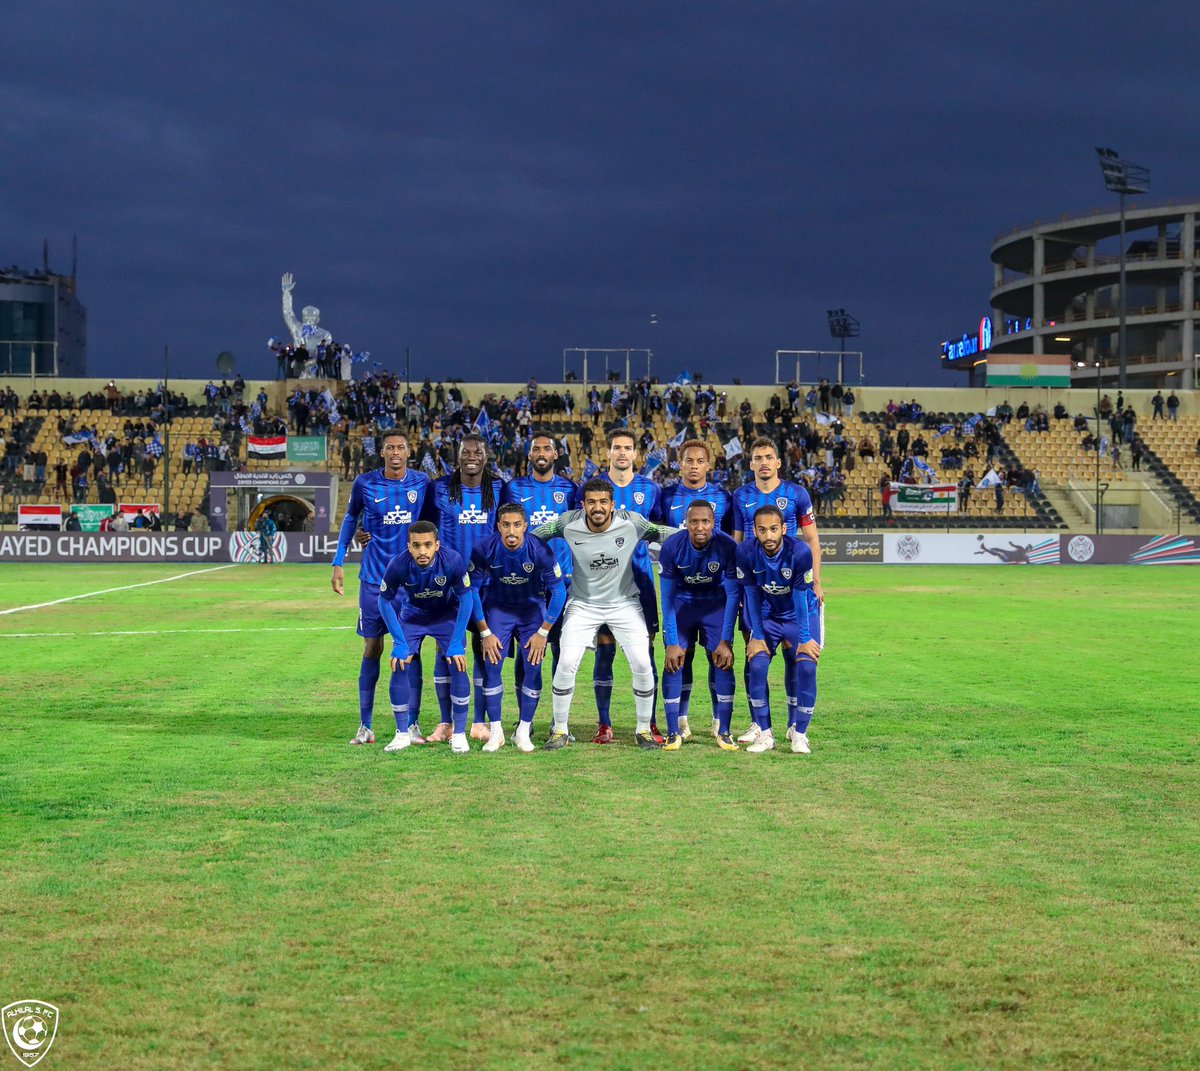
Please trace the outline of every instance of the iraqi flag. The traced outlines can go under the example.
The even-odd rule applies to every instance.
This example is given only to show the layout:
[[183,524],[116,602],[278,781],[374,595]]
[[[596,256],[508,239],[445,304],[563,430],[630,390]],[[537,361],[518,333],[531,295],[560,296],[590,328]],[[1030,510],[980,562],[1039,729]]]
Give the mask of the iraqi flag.
[[252,460],[281,460],[286,458],[287,452],[287,435],[267,436],[256,436],[252,435],[247,438],[248,446],[247,457]]
[[60,505],[39,505],[35,504],[25,505],[18,505],[18,526],[20,530],[61,530],[62,512]]

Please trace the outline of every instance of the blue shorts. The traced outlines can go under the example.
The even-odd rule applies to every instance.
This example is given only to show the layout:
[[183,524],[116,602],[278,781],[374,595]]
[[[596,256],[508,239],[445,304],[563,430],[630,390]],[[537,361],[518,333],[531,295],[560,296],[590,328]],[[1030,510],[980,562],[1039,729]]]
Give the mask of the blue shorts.
[[[785,642],[793,648],[798,646],[798,628],[795,619],[780,620],[764,617],[763,627],[765,640],[770,653],[773,657],[780,644]],[[810,595],[808,616],[810,635],[819,645],[823,645],[823,609],[815,596]]]
[[445,656],[449,645],[453,638],[457,615],[447,617],[416,620],[401,620],[400,625],[411,654],[418,652],[422,641],[427,637],[434,639],[439,654]]
[[378,601],[380,592],[378,583],[361,582],[359,592],[359,614],[357,628],[357,634],[365,638],[380,638],[386,636],[388,632],[387,626],[379,610]]
[[690,649],[694,647],[698,640],[708,652],[714,651],[721,641],[725,605],[724,600],[688,600],[676,599],[676,630],[681,645]]
[[545,619],[544,615],[545,605],[538,603],[528,608],[517,611],[499,606],[490,606],[485,609],[485,615],[489,628],[500,642],[502,652],[507,656],[510,643],[515,640],[518,650],[533,635],[539,631]]

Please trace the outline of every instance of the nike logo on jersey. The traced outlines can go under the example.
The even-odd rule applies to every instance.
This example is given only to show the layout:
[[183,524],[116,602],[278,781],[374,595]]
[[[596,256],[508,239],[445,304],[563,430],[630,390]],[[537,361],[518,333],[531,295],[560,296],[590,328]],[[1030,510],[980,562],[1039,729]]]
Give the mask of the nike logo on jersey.
[[373,499],[375,503],[379,503],[384,501],[386,500],[386,496],[382,497]]

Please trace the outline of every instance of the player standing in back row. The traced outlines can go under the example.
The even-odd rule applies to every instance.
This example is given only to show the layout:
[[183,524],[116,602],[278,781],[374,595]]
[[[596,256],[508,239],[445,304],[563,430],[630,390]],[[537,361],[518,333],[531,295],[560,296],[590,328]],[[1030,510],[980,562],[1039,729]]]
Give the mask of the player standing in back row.
[[[608,435],[608,470],[596,477],[607,482],[612,487],[614,508],[638,514],[655,524],[662,521],[660,488],[653,480],[636,472],[637,449],[635,436],[628,429],[615,428]],[[612,674],[616,651],[613,633],[603,626],[595,637],[595,655],[593,683],[598,715],[598,731],[592,743],[609,744],[613,741],[610,711],[613,682]],[[638,542],[633,559],[634,578],[649,639],[649,656],[656,695],[658,674],[653,638],[659,627],[658,606],[652,565],[647,544]],[[652,701],[650,733],[659,744],[665,742],[654,722]]]
[[[338,595],[344,595],[344,561],[360,522],[369,539],[364,548],[359,573],[359,610],[357,632],[365,641],[359,677],[360,726],[351,744],[374,744],[373,711],[384,640],[389,630],[378,609],[379,586],[390,560],[406,551],[409,526],[423,517],[428,507],[429,477],[422,472],[408,469],[409,445],[406,432],[391,429],[383,434],[380,446],[384,466],[358,476],[354,481],[346,514],[342,523],[332,569],[331,589]],[[411,741],[417,745],[425,742],[417,722],[421,681],[419,661],[409,677],[415,702],[411,722]],[[393,696],[393,709],[398,704]]]
[[[809,546],[813,560],[813,590],[819,603],[823,604],[824,598],[821,582],[821,549],[811,498],[806,488],[780,478],[781,461],[776,445],[770,438],[762,437],[755,440],[751,447],[751,463],[754,479],[738,488],[733,492],[734,538],[739,542],[755,539],[754,514],[761,506],[772,505],[780,511],[785,535],[800,538]],[[793,675],[785,675],[785,685],[788,702],[788,736],[792,735],[796,718],[796,700]],[[737,739],[739,743],[753,744],[760,730],[753,721],[747,731]],[[749,665],[747,660],[744,677],[748,696],[750,690]],[[749,621],[743,618],[743,638],[749,638]]]

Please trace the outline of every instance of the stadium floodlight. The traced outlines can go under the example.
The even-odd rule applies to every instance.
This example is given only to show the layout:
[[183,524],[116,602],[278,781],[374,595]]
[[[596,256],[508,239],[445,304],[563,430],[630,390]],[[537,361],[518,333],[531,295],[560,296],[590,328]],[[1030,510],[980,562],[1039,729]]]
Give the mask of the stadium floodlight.
[[[1102,508],[1102,494],[1100,478],[1100,454],[1101,420],[1100,404],[1101,398],[1101,364],[1097,358],[1093,363],[1095,372],[1096,384],[1096,398],[1095,405],[1096,429],[1094,449],[1095,453],[1095,521],[1096,535],[1102,534],[1101,512]],[[1078,368],[1085,368],[1087,363],[1082,360],[1076,363]]]
[[1149,169],[1126,160],[1111,148],[1096,147],[1106,187],[1109,191],[1118,193],[1120,201],[1119,252],[1119,324],[1118,347],[1118,386],[1123,391],[1127,385],[1126,367],[1127,359],[1126,243],[1125,239],[1126,219],[1125,196],[1147,193],[1150,183]]
[[831,337],[839,340],[838,382],[844,384],[844,363],[845,339],[858,337],[860,333],[860,325],[858,320],[847,312],[844,308],[826,310]]

